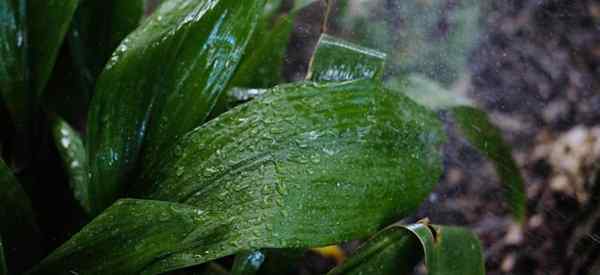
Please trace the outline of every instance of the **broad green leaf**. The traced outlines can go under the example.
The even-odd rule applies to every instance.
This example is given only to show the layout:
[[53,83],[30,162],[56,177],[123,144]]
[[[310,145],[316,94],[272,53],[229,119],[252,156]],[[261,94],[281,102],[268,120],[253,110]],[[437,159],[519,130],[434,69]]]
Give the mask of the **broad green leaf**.
[[258,250],[253,250],[251,251],[244,251],[236,255],[233,266],[231,271],[232,275],[253,275],[257,273],[263,263],[265,259],[265,255],[262,251]]
[[50,255],[32,274],[62,274],[73,271],[83,274],[99,274],[109,270],[115,274],[145,273],[154,274],[199,264],[238,252],[266,247],[275,248],[297,248],[316,247],[367,236],[392,221],[413,211],[432,189],[442,172],[440,146],[444,140],[441,124],[433,114],[400,94],[382,88],[379,84],[368,81],[324,84],[304,83],[276,87],[261,97],[232,110],[187,134],[165,158],[155,175],[146,175],[150,188],[143,197],[185,203],[181,205],[163,202],[123,200],[112,206],[59,249]]
[[66,171],[69,178],[69,183],[76,199],[87,213],[90,213],[91,209],[91,199],[89,192],[89,184],[87,158],[85,147],[78,133],[66,122],[60,118],[55,118],[52,124],[52,132],[55,144],[61,157],[63,160],[63,166]]
[[[152,174],[146,174],[144,180],[151,189],[142,193],[145,198],[174,201],[200,207],[216,220],[225,221],[238,229],[229,237],[232,243],[252,247],[317,247],[365,236],[399,216],[407,215],[416,208],[438,180],[441,170],[439,146],[444,139],[440,124],[433,114],[420,107],[400,94],[389,91],[370,81],[360,81],[348,83],[323,85],[304,83],[276,87],[257,99],[236,108],[188,134],[163,161],[159,169]],[[169,269],[181,266],[194,252],[169,256],[149,268],[153,270]]]
[[458,127],[469,142],[472,145],[493,162],[499,177],[505,187],[506,196],[510,207],[515,218],[519,223],[524,223],[526,216],[526,195],[525,191],[524,180],[517,164],[512,155],[512,148],[503,140],[501,131],[496,126],[492,124],[487,114],[484,112],[475,108],[466,106],[460,106],[450,109]]
[[29,198],[4,162],[0,158],[0,234],[3,238],[6,249],[6,259],[13,273],[18,273],[37,260],[40,255],[40,243],[39,232]]
[[91,95],[97,78],[114,51],[121,41],[132,31],[137,27],[141,20],[144,10],[144,0],[82,0],[74,16],[69,35],[69,43],[71,56],[78,69],[79,76],[85,89]]
[[384,70],[386,55],[383,53],[356,45],[337,38],[332,37],[326,34],[322,34],[310,62],[308,73],[306,79],[317,82],[338,81],[344,81],[362,79],[381,79]]
[[144,143],[144,167],[152,167],[153,162],[168,152],[173,141],[205,120],[221,92],[226,86],[236,68],[256,24],[258,11],[263,9],[264,0],[251,0],[247,1],[227,0],[196,1],[190,0],[171,0],[165,2],[135,31],[122,42],[99,78],[95,96],[91,104],[89,116],[89,156],[91,175],[91,194],[95,198],[92,210],[97,213],[113,202],[125,189],[128,182],[135,177],[136,162]]
[[31,77],[33,89],[37,98],[40,97],[50,76],[60,48],[78,4],[79,0],[31,0],[27,2],[27,24],[28,30],[29,64],[31,67]]
[[0,235],[0,275],[8,275],[8,271],[5,260],[4,253],[4,249],[2,239]]
[[327,274],[330,275],[353,274],[410,274],[420,259],[424,258],[429,275],[484,275],[485,271],[481,246],[477,237],[467,230],[458,227],[440,226],[421,224],[414,224],[406,226],[395,225],[379,233],[366,243],[350,258],[343,264]]
[[493,125],[486,113],[476,108],[473,102],[442,87],[435,81],[424,76],[413,74],[403,79],[399,78],[391,79],[386,83],[388,87],[400,90],[417,102],[433,110],[446,110],[453,115],[457,126],[469,143],[494,163],[499,177],[506,189],[506,196],[516,220],[521,223],[524,221],[526,213],[526,199],[524,181],[521,172],[512,155],[511,147],[503,140],[501,130]]
[[0,94],[9,113],[17,131],[24,133],[31,125],[33,100],[28,85],[26,50],[25,46],[27,36],[25,28],[26,24],[25,19],[26,5],[24,0],[0,0]]

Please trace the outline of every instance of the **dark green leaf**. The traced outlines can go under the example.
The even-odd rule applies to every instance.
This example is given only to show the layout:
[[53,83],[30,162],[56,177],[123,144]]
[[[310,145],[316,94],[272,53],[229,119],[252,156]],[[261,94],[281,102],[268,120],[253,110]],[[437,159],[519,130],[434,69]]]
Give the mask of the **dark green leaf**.
[[25,16],[26,6],[24,0],[0,0],[0,97],[2,97],[5,104],[17,129],[22,131],[30,126],[32,114],[32,95],[28,88],[27,69],[25,41],[27,37],[25,27]]
[[526,214],[526,197],[523,177],[512,155],[511,147],[505,142],[499,129],[493,125],[485,112],[478,110],[470,100],[442,87],[436,82],[423,76],[413,74],[403,79],[398,78],[389,80],[386,86],[401,90],[414,100],[434,110],[447,110],[454,116],[456,124],[470,144],[477,149],[494,163],[497,172],[506,189],[506,196],[512,209],[513,214],[518,222],[523,222]]
[[62,0],[58,1],[40,0],[31,0],[27,2],[28,7],[27,22],[28,31],[29,63],[31,67],[33,91],[38,99],[40,97],[50,76],[60,48],[74,13],[79,2],[78,0]]
[[4,253],[4,249],[2,239],[0,235],[0,275],[8,275],[8,272],[5,260]]
[[344,81],[362,79],[381,79],[384,70],[386,55],[380,52],[353,44],[337,38],[332,37],[324,33],[320,38],[310,63],[307,79],[318,82],[333,81]]
[[6,249],[6,257],[12,272],[16,273],[21,271],[39,258],[40,254],[40,246],[39,231],[36,223],[34,214],[28,197],[9,169],[0,158],[0,235],[4,238],[4,242]]
[[[390,92],[371,82],[362,81],[353,83],[324,85],[308,83],[277,87],[261,97],[226,113],[186,136],[173,152],[165,156],[160,169],[145,177],[146,182],[154,182],[145,197],[161,200],[171,200],[201,207],[217,220],[227,220],[253,237],[234,241],[251,243],[261,236],[268,236],[272,239],[259,239],[262,245],[257,247],[320,246],[364,236],[398,216],[406,215],[416,208],[437,181],[441,171],[439,145],[444,136],[436,117],[397,93]],[[187,258],[189,254],[183,253],[165,259],[154,268],[159,269],[180,265],[179,260]],[[357,210],[365,212],[357,215]]]
[[254,250],[250,251],[244,251],[236,255],[232,269],[232,275],[253,275],[257,273],[263,263],[265,259],[265,255],[262,251],[258,250]]
[[258,88],[270,88],[282,82],[282,71],[284,59],[289,42],[289,38],[293,28],[293,24],[296,13],[281,16],[267,35],[261,35],[260,41],[256,42],[254,50],[248,53],[249,55],[240,66],[233,79],[231,85],[239,87]]
[[144,9],[144,0],[82,0],[75,14],[69,35],[70,49],[73,59],[77,66],[83,86],[87,90],[89,95],[91,95],[96,80],[113,52],[122,40],[132,31],[136,28],[141,20]]
[[101,76],[90,108],[89,123],[89,153],[92,194],[95,198],[92,210],[97,213],[110,204],[124,191],[126,183],[132,180],[142,144],[145,148],[144,166],[151,167],[153,163],[168,151],[173,141],[205,120],[212,107],[234,72],[243,53],[247,42],[256,24],[258,11],[263,9],[264,0],[216,0],[212,1],[170,0],[161,5],[145,23],[125,39],[111,59]]
[[137,274],[142,271],[144,267],[161,257],[182,249],[188,246],[207,244],[217,240],[196,231],[204,231],[212,225],[206,219],[201,211],[193,207],[165,202],[134,200],[127,200],[118,201],[95,219],[79,233],[41,262],[30,274],[97,274]]
[[440,146],[445,138],[440,123],[433,114],[398,93],[389,91],[370,81],[323,84],[305,83],[276,87],[260,98],[238,107],[188,134],[164,159],[156,175],[147,175],[152,188],[144,197],[185,203],[188,207],[159,202],[122,201],[109,209],[42,263],[35,274],[64,273],[71,270],[84,274],[102,273],[107,270],[117,274],[126,274],[144,269],[144,273],[154,274],[198,264],[241,251],[267,247],[277,248],[321,246],[367,236],[397,218],[413,211],[432,189],[442,172]]
[[425,255],[425,262],[429,275],[481,275],[485,274],[483,257],[480,242],[474,234],[462,228],[421,224],[415,224],[406,226],[395,225],[379,233],[366,243],[350,258],[342,265],[331,271],[328,275],[355,274],[410,274],[420,259]]
[[87,213],[90,213],[91,209],[91,200],[89,192],[89,184],[87,158],[85,147],[78,133],[73,129],[63,120],[57,117],[53,122],[52,129],[53,138],[63,162],[63,166],[67,172],[70,185],[76,199]]
[[503,140],[501,131],[496,126],[492,124],[487,114],[484,112],[475,108],[466,106],[461,106],[450,109],[456,122],[458,127],[470,143],[494,163],[497,172],[506,189],[505,193],[513,214],[518,222],[523,223],[526,215],[526,196],[525,192],[524,181],[519,168],[513,158],[511,147]]

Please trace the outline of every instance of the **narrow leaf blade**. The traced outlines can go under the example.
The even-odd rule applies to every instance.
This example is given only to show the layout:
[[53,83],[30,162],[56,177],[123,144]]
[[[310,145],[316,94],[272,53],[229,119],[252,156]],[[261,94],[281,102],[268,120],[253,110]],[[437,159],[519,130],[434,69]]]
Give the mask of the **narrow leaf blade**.
[[90,196],[87,157],[86,150],[79,134],[66,122],[60,118],[57,118],[53,121],[52,132],[55,144],[63,161],[63,166],[66,171],[69,178],[69,183],[76,199],[87,213],[90,213],[91,209],[91,201],[93,200]]
[[111,203],[125,191],[127,179],[134,177],[141,148],[144,143],[144,166],[152,166],[153,162],[168,150],[173,141],[205,120],[220,93],[224,89],[236,68],[257,20],[257,11],[263,8],[264,0],[239,1],[230,0],[197,1],[189,0],[171,0],[162,4],[144,24],[125,39],[113,56],[99,79],[96,94],[91,104],[89,116],[89,155],[92,189],[99,203],[92,208],[96,214]]
[[116,48],[124,38],[138,26],[142,18],[144,10],[144,0],[130,0],[126,1],[114,0],[86,0],[80,4],[74,16],[68,38],[70,51],[71,55],[78,70],[77,72],[83,87],[88,91],[88,97],[92,95],[96,80],[109,59]]
[[518,222],[523,223],[526,215],[526,196],[524,182],[521,172],[517,164],[512,155],[511,147],[503,140],[501,131],[496,126],[492,124],[487,114],[484,112],[475,108],[466,106],[455,107],[450,110],[459,128],[467,140],[477,149],[494,163],[499,177],[505,187],[505,195],[511,208],[513,215]]
[[2,97],[5,104],[17,129],[21,129],[29,127],[31,116],[32,100],[32,96],[27,87],[27,68],[25,40],[27,38],[25,26],[25,1],[21,0],[0,0],[0,40],[3,44],[0,48],[0,97]]
[[30,66],[31,66],[32,80],[33,89],[37,98],[40,97],[50,76],[60,48],[62,44],[71,21],[79,2],[78,0],[47,1],[48,0],[32,0],[28,2],[28,13],[27,18]]

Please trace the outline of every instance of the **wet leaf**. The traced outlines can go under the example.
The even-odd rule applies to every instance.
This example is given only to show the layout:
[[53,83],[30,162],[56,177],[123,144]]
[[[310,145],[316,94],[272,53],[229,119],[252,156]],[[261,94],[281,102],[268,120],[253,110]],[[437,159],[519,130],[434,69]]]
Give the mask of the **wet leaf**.
[[171,0],[162,4],[144,24],[125,39],[118,48],[99,79],[96,94],[91,104],[89,116],[89,154],[92,194],[95,198],[92,209],[95,214],[112,203],[124,190],[127,184],[135,175],[136,162],[144,143],[144,166],[152,167],[153,162],[168,152],[173,141],[205,120],[219,95],[226,86],[236,68],[257,21],[257,11],[263,8],[264,0],[241,1],[229,0],[195,1],[191,0]]
[[513,215],[518,222],[524,222],[526,211],[526,197],[523,177],[519,168],[512,155],[512,149],[504,140],[501,132],[490,120],[486,113],[476,108],[474,103],[470,99],[463,97],[444,88],[436,82],[424,76],[412,74],[403,79],[399,78],[391,79],[386,83],[388,87],[400,90],[417,102],[434,110],[447,111],[453,115],[457,126],[469,143],[494,163],[497,173],[506,189],[506,197],[512,210]]
[[29,64],[31,67],[32,88],[35,93],[36,98],[40,98],[50,76],[60,48],[71,21],[79,2],[78,0],[31,0],[27,2],[27,24],[28,30]]
[[92,95],[95,82],[111,55],[123,39],[138,26],[142,18],[144,10],[144,0],[82,0],[76,12],[69,33],[69,44],[70,52],[74,62],[78,69],[78,73],[84,87],[88,93],[88,97]]
[[[315,247],[363,236],[395,217],[409,214],[430,191],[438,179],[441,169],[439,144],[443,139],[443,134],[434,116],[397,93],[392,93],[371,82],[357,82],[344,85],[322,85],[306,83],[277,87],[261,97],[228,112],[187,135],[164,160],[157,171],[145,175],[144,181],[150,183],[151,189],[143,193],[146,198],[175,201],[205,207],[205,211],[230,221],[253,236],[275,235],[267,247],[285,247],[292,246]],[[183,254],[165,259],[158,267],[174,265],[187,255]],[[253,211],[246,216],[240,205]],[[357,215],[356,209],[362,209],[368,213]],[[240,241],[253,242],[253,237]],[[360,194],[361,199],[353,199]]]
[[33,96],[28,89],[26,49],[26,26],[25,18],[26,6],[24,0],[0,0],[0,94],[18,132],[25,133],[31,125],[33,100]]
[[290,36],[293,29],[293,24],[296,13],[294,13],[280,17],[269,32],[265,35],[261,35],[261,39],[255,43],[254,48],[250,48],[249,55],[240,66],[233,79],[231,85],[239,87],[258,88],[270,88],[282,82],[282,74],[283,64]]
[[3,238],[6,249],[6,259],[11,269],[11,273],[18,273],[30,265],[41,256],[39,231],[31,205],[29,198],[10,170],[0,158],[0,234]]
[[327,274],[330,275],[353,274],[410,274],[419,260],[424,258],[429,275],[481,275],[485,274],[483,257],[480,242],[474,234],[463,228],[420,224],[415,224],[406,226],[395,225],[379,233],[360,247],[357,252],[343,264]]
[[382,79],[385,64],[386,54],[367,48],[324,34],[323,34],[319,40],[312,58],[311,59],[307,76],[308,80],[319,82],[336,81],[344,81],[362,79]]
[[91,209],[91,199],[89,192],[89,184],[87,158],[85,147],[78,133],[66,122],[60,118],[55,118],[52,124],[52,132],[55,144],[63,161],[63,166],[66,171],[69,178],[69,183],[75,198],[86,212],[86,213],[90,213]]
[[163,160],[159,170],[145,178],[151,188],[143,193],[143,197],[186,204],[182,206],[162,202],[122,201],[109,209],[43,262],[33,274],[62,273],[70,270],[85,274],[101,273],[106,270],[119,274],[141,271],[146,274],[155,274],[202,263],[242,251],[263,248],[298,248],[317,247],[368,236],[397,218],[411,213],[429,193],[441,175],[442,169],[440,146],[445,138],[440,123],[433,114],[400,94],[383,89],[381,85],[368,81],[325,84],[303,83],[276,87],[261,97],[234,109],[187,134]]
[[262,251],[258,250],[252,250],[250,251],[244,251],[236,255],[233,266],[231,271],[232,275],[252,275],[256,274],[261,267],[265,259],[265,255]]

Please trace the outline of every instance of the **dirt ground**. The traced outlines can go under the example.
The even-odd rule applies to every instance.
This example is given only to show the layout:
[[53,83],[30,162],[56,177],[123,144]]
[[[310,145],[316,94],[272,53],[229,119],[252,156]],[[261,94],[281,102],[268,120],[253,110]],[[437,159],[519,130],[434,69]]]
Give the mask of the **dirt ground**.
[[485,258],[489,274],[600,274],[598,257],[600,249],[598,218],[595,177],[600,157],[600,130],[597,126],[600,116],[600,1],[580,0],[545,1],[535,0],[493,1],[485,16],[485,28],[481,43],[473,53],[470,60],[471,82],[470,95],[486,110],[492,113],[495,122],[503,131],[507,140],[513,145],[514,154],[526,179],[528,203],[528,218],[523,231],[512,223],[501,197],[502,190],[491,166],[454,134],[447,148],[447,172],[443,181],[419,214],[429,216],[438,223],[467,224],[478,233],[486,248]]

